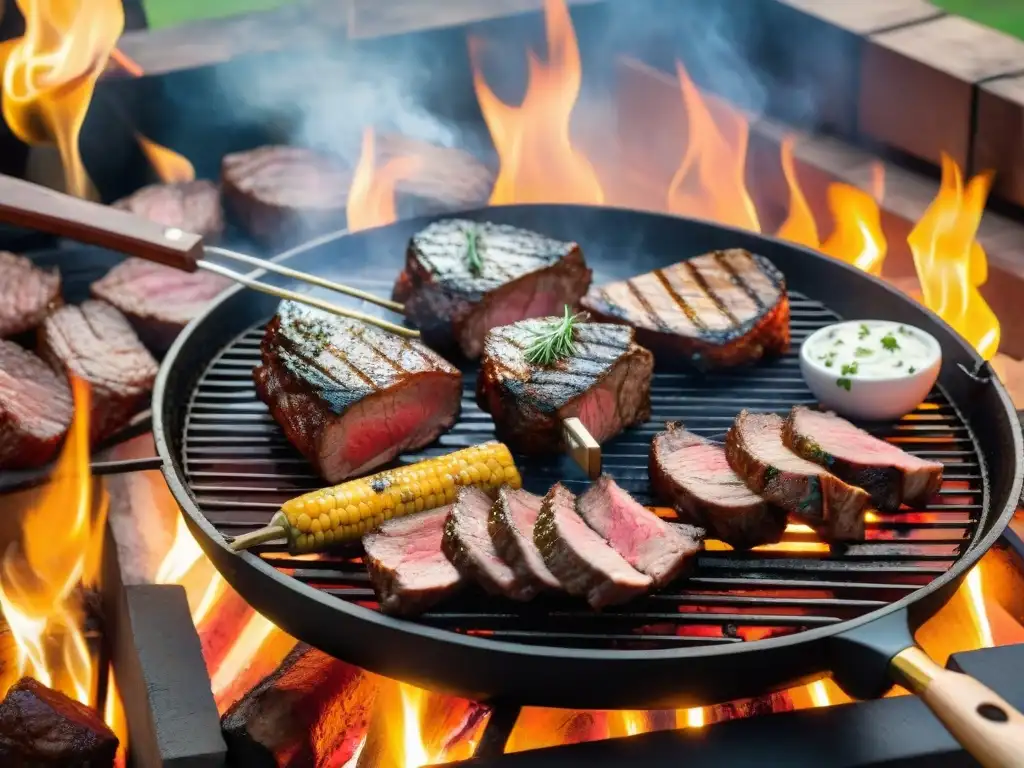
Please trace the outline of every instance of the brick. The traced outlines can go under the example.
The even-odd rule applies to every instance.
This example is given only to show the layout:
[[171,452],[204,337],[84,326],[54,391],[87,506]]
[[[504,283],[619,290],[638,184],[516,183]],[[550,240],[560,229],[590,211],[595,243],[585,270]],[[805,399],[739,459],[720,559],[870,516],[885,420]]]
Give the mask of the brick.
[[978,91],[977,110],[971,167],[976,171],[990,169],[996,171],[993,194],[1018,205],[1024,205],[1024,76],[1001,78],[981,84]]
[[862,59],[859,98],[859,129],[864,136],[937,165],[943,150],[965,168],[970,160],[973,101],[976,85],[985,80],[1024,71],[1024,41],[956,16],[945,16],[929,21],[868,36]]

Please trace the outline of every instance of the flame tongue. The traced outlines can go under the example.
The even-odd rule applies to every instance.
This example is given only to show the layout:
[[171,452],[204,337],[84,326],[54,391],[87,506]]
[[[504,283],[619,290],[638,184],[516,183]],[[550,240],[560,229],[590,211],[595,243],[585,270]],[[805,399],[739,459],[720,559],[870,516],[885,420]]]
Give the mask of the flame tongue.
[[151,140],[144,137],[140,134],[136,134],[136,139],[147,159],[161,181],[165,183],[177,183],[193,181],[196,176],[194,166],[187,158]]
[[363,135],[360,157],[355,169],[346,206],[347,225],[349,230],[354,231],[391,223],[397,219],[395,194],[398,183],[419,173],[423,165],[422,158],[411,155],[390,158],[380,169],[376,169],[376,143],[373,128],[366,128]]

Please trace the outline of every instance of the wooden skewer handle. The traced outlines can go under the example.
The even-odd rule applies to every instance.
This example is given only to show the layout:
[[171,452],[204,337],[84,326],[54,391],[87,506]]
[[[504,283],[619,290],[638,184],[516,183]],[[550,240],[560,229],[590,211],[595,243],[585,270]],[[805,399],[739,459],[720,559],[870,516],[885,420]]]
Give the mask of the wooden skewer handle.
[[563,421],[563,431],[568,453],[591,479],[596,479],[601,475],[602,461],[601,447],[583,424],[578,418],[573,417]]
[[195,271],[197,261],[203,254],[203,242],[200,236],[153,222],[127,212],[67,195],[33,183],[0,174],[0,222],[61,236],[103,247],[186,271]]

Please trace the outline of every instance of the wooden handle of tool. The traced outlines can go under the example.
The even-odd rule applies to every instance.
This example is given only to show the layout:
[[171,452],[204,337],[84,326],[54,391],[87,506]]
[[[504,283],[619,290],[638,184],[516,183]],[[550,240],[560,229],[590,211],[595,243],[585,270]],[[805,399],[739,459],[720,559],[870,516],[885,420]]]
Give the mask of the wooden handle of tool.
[[925,703],[966,750],[985,768],[1024,768],[1024,716],[1003,699],[977,680],[969,676],[943,668],[930,659],[920,648],[912,647],[895,656],[893,663],[903,684],[919,695]]
[[203,244],[201,236],[170,228],[124,211],[70,196],[33,183],[5,175],[0,175],[0,221],[13,225],[89,243],[187,271],[195,271],[197,260],[202,256]]
[[602,461],[601,446],[578,418],[573,417],[563,420],[563,434],[568,453],[591,479],[596,479],[601,475]]

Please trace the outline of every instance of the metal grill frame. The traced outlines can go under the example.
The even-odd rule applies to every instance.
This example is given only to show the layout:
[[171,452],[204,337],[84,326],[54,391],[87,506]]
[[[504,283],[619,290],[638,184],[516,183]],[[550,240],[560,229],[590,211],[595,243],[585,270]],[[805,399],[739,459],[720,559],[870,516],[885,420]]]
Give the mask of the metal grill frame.
[[[943,602],[970,564],[989,546],[1012,514],[1021,479],[1020,460],[1000,462],[998,488],[990,485],[986,453],[969,424],[983,422],[974,401],[980,394],[995,407],[994,422],[1017,424],[1010,400],[997,382],[980,383],[961,371],[982,366],[974,352],[931,313],[874,279],[846,265],[785,243],[704,223],[635,212],[556,206],[520,206],[472,212],[468,217],[504,221],[567,237],[578,236],[598,281],[626,276],[715,248],[744,247],[773,259],[792,287],[817,296],[840,314],[793,293],[793,349],[815,328],[843,317],[881,316],[922,326],[938,337],[945,353],[941,390],[930,397],[945,433],[957,435],[954,453],[964,456],[947,480],[969,482],[969,489],[943,489],[951,497],[970,497],[976,503],[929,507],[946,518],[927,525],[938,537],[917,551],[897,542],[870,541],[849,547],[842,559],[760,553],[705,553],[699,560],[696,576],[680,586],[705,592],[679,600],[679,585],[618,610],[597,614],[567,600],[523,607],[474,595],[438,609],[416,621],[394,619],[342,599],[373,600],[361,564],[261,558],[273,548],[237,556],[226,552],[222,531],[233,536],[265,522],[281,500],[318,485],[308,469],[297,484],[226,526],[221,512],[238,505],[224,495],[252,489],[232,482],[276,479],[203,474],[205,445],[234,454],[261,450],[242,443],[276,434],[288,462],[303,465],[248,386],[240,401],[231,392],[246,383],[258,347],[259,328],[207,339],[226,306],[243,307],[261,325],[273,312],[273,301],[232,291],[185,332],[168,355],[155,393],[155,431],[168,480],[202,546],[230,583],[261,611],[297,636],[369,669],[430,687],[482,698],[508,695],[523,703],[595,707],[685,706],[747,695],[813,677],[828,669],[824,640],[839,632],[915,604],[914,624]],[[680,402],[677,387],[694,381],[678,374],[655,374],[652,421],[606,445],[606,468],[645,502],[647,447],[662,418],[680,418],[706,436],[720,438],[741,406],[781,411],[798,402],[810,401],[794,352],[774,364],[711,375],[688,388],[711,403]],[[418,220],[349,236],[302,253],[283,254],[298,268],[315,269],[343,249],[350,272],[339,273],[345,281],[385,293],[399,268],[406,238],[428,220]],[[683,659],[717,660],[759,650],[761,667],[774,655],[786,661],[745,681],[728,674],[709,691],[705,673],[684,681],[665,673]],[[622,619],[643,612],[641,624],[724,626],[720,637],[684,637],[666,632],[643,635],[657,647],[626,651],[613,646],[637,639]],[[423,454],[432,455],[464,445],[459,436],[485,435],[487,416],[476,411],[469,379],[460,427]],[[845,593],[831,598],[749,597],[707,594],[708,590],[751,587],[794,588]],[[633,263],[610,262],[606,249],[587,240],[620,239],[625,231],[635,241],[654,240]],[[642,675],[644,685],[617,684],[596,694],[585,678],[604,666]],[[582,477],[565,461],[543,471],[523,466],[528,487],[540,493],[557,478]],[[749,390],[727,401],[716,385],[764,379],[767,403],[751,402]],[[740,638],[749,626],[796,627],[797,633],[748,643]],[[924,420],[907,420],[889,430],[911,436],[930,435],[937,429]],[[466,622],[486,620],[497,634],[483,637],[448,631]],[[1020,430],[1003,428],[997,439],[1020,456]],[[851,314],[842,297],[844,289],[873,310]],[[206,359],[183,367],[189,345],[203,347]],[[524,681],[523,675],[542,674],[565,682],[562,686]],[[875,532],[899,529],[896,514],[869,528]],[[340,627],[326,630],[307,619],[334,616]],[[232,419],[219,404],[221,394],[240,408]],[[409,652],[439,657],[425,666],[406,656]],[[695,417],[687,408],[703,410],[706,404],[722,413]],[[547,622],[572,626],[558,633],[535,626]],[[779,609],[814,610],[813,615],[777,615]],[[492,669],[504,659],[516,669],[507,674]],[[361,630],[372,649],[354,641],[350,634]],[[681,254],[666,243],[692,244]],[[957,402],[971,404],[973,413],[961,414]],[[297,568],[290,577],[274,566]],[[568,671],[557,660],[578,662]],[[336,588],[316,588],[331,578]],[[225,442],[242,424],[249,428]],[[216,530],[204,510],[221,523]],[[612,646],[592,649],[595,640]],[[179,403],[166,401],[172,389]]]

